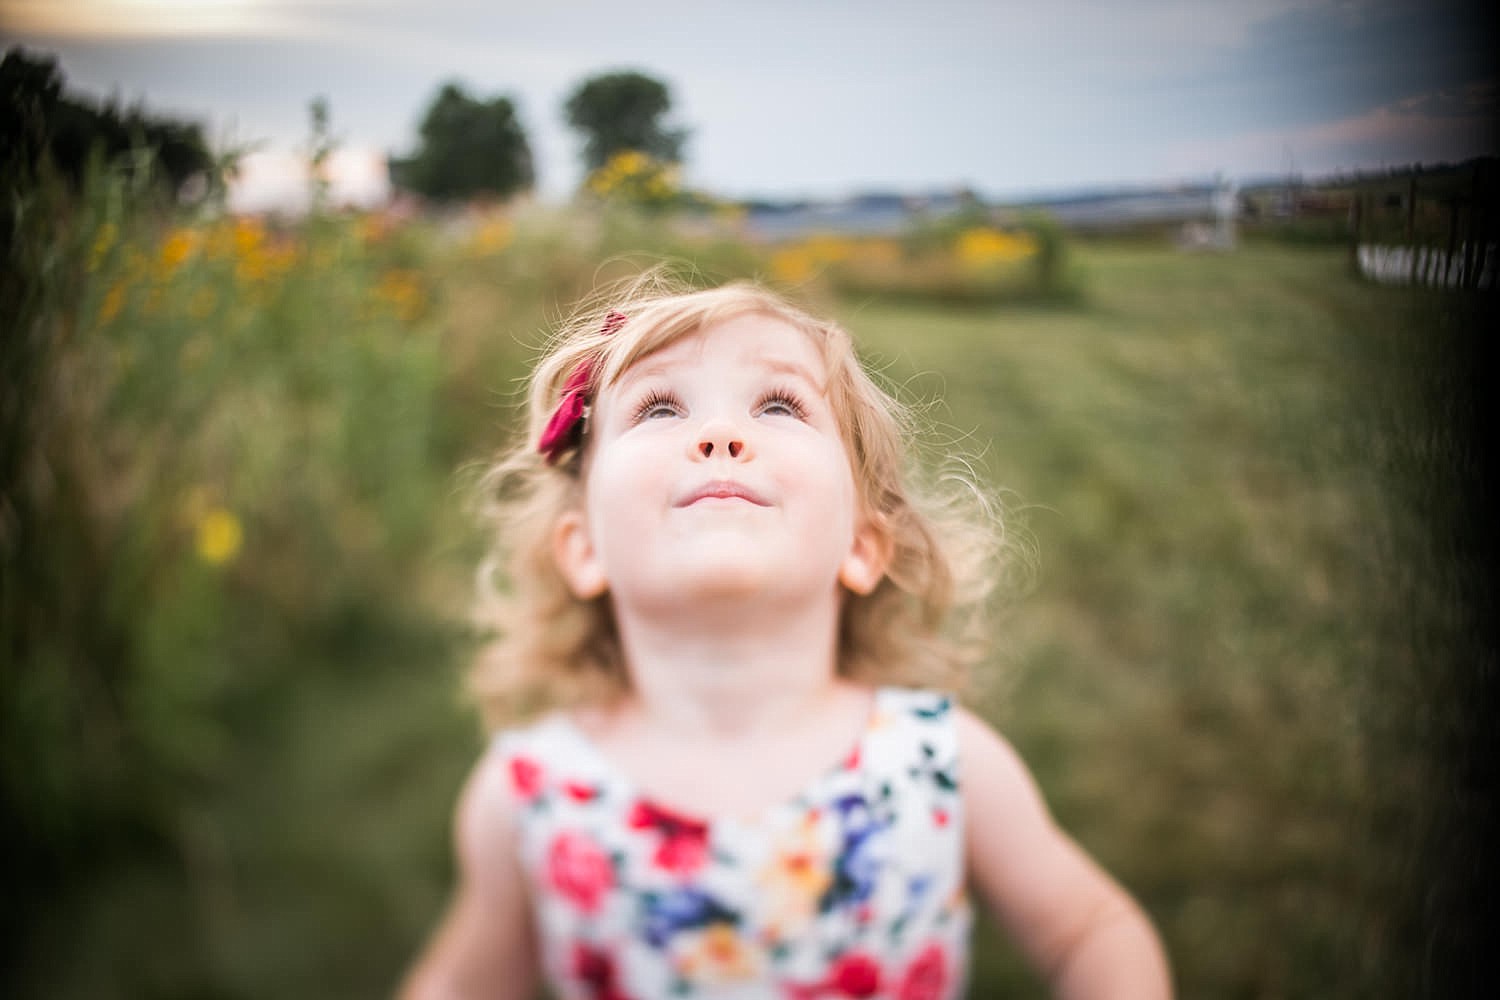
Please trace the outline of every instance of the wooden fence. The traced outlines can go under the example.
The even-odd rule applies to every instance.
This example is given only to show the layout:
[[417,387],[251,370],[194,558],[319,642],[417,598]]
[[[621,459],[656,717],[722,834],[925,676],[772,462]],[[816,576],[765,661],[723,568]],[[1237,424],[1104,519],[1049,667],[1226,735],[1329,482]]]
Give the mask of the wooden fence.
[[1497,251],[1497,159],[1489,157],[1437,168],[1416,167],[1376,177],[1357,178],[1350,207],[1351,261],[1358,272],[1371,280],[1389,284],[1413,284],[1452,289],[1492,289],[1496,287]]

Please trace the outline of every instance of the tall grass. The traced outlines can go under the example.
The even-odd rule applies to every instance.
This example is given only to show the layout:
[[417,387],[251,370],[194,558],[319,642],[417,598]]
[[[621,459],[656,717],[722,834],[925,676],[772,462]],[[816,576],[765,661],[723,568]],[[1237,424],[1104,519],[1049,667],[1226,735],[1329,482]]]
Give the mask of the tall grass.
[[[33,639],[4,677],[9,886],[14,884],[10,996],[365,996],[387,992],[435,919],[449,886],[447,810],[482,737],[456,686],[468,645],[462,619],[478,543],[462,513],[462,472],[508,435],[517,380],[558,314],[601,281],[664,256],[695,263],[704,281],[775,273],[770,255],[718,229],[687,237],[638,216],[517,212],[458,226],[322,216],[294,229],[221,219],[193,223],[129,213],[105,190],[55,230],[34,329],[47,349],[34,365],[23,528],[47,532],[6,569],[47,586],[9,618]],[[1408,996],[1425,975],[1418,956],[1451,940],[1425,931],[1414,889],[1446,827],[1423,819],[1431,780],[1454,772],[1429,738],[1464,728],[1449,667],[1475,651],[1478,571],[1454,545],[1468,509],[1445,501],[1463,484],[1474,439],[1443,407],[1463,407],[1464,301],[1361,285],[1346,273],[1342,251],[1257,247],[1210,257],[1102,243],[1074,249],[1075,295],[1067,305],[939,304],[817,285],[802,290],[846,319],[884,374],[930,407],[939,451],[958,448],[1012,495],[1041,556],[1034,586],[1003,621],[978,704],[1030,760],[1060,819],[1142,898],[1164,931],[1184,996]],[[1012,952],[982,929],[973,995],[1041,995]]]

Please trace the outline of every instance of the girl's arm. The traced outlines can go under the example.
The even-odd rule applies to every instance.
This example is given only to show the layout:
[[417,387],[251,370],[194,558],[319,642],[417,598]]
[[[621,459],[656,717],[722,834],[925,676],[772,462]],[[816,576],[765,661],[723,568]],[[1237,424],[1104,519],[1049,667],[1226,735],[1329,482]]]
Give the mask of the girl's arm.
[[499,753],[488,753],[478,761],[461,795],[455,813],[455,845],[459,869],[457,891],[445,917],[400,991],[403,1000],[460,1000],[466,998],[529,1000],[535,995],[537,975],[533,931],[526,885],[519,862],[509,778]]
[[959,733],[963,799],[966,818],[966,859],[970,876],[983,901],[1049,983],[1055,995],[1068,1000],[1102,1000],[1108,998],[1163,1000],[1171,996],[1170,974],[1161,944],[1147,917],[1131,897],[1055,825],[1028,770],[1007,742],[967,711],[959,711]]

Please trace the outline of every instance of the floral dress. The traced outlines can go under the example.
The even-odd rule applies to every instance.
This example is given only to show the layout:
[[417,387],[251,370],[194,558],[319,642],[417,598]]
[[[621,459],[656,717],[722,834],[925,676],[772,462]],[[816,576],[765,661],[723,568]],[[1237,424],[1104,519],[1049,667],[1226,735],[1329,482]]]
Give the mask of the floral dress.
[[866,729],[843,763],[754,821],[706,820],[668,810],[639,795],[583,733],[561,714],[496,736],[495,751],[503,755],[517,800],[521,847],[548,984],[559,1000],[655,1000],[673,997],[778,1000],[855,997],[900,1000],[949,1000],[963,994],[970,916],[963,880],[963,826],[957,782],[957,736],[951,702],[940,694],[885,687],[878,691]]

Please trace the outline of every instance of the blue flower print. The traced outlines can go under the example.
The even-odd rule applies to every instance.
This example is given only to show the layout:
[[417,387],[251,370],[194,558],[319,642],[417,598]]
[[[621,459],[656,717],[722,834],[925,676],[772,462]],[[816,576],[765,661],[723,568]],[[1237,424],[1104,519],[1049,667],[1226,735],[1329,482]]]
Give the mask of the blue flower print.
[[654,948],[663,948],[674,935],[684,930],[699,928],[716,923],[739,924],[740,915],[700,889],[685,887],[664,893],[647,893],[642,895],[642,936]]
[[841,843],[833,863],[833,881],[818,904],[821,913],[841,905],[856,905],[867,901],[873,892],[884,861],[880,834],[890,827],[890,819],[877,816],[864,795],[856,793],[840,797],[832,803],[841,820]]

